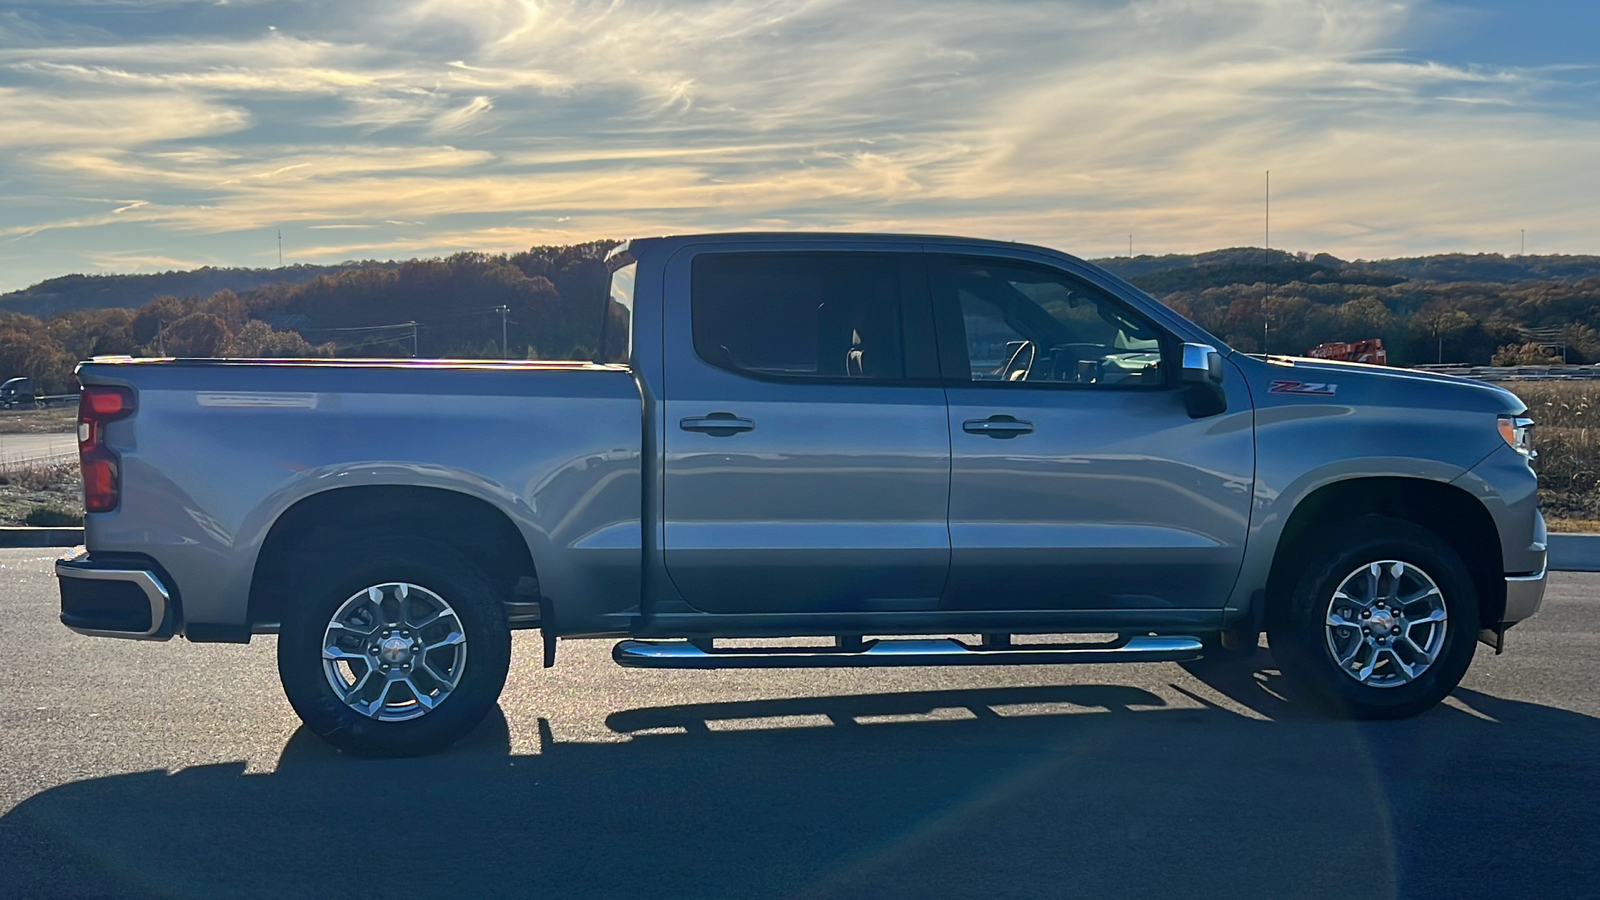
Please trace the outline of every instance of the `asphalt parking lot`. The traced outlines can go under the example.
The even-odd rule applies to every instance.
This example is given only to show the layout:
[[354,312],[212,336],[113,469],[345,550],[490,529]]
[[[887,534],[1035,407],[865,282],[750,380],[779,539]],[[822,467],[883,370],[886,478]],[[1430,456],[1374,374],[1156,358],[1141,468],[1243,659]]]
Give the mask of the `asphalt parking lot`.
[[271,638],[246,646],[133,643],[75,636],[57,624],[51,550],[0,550],[0,563],[0,897],[731,897],[1594,897],[1600,872],[1600,574],[1556,574],[1542,615],[1510,633],[1505,656],[1480,647],[1472,672],[1448,704],[1412,721],[1356,724],[1325,720],[1282,701],[1268,652],[1249,662],[1016,668],[646,673],[614,667],[606,641],[564,643],[556,669],[540,669],[537,634],[522,633],[501,711],[460,746],[431,758],[391,761],[345,759],[302,731],[277,686]]

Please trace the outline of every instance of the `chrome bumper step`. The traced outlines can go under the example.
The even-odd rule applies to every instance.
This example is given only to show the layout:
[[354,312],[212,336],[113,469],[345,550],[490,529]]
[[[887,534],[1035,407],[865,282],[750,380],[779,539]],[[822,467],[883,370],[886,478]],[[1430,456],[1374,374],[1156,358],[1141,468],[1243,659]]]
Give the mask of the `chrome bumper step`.
[[1199,639],[1183,636],[1134,636],[1106,644],[1014,645],[995,647],[969,645],[952,638],[918,639],[876,639],[848,648],[810,647],[781,647],[718,649],[685,640],[623,640],[613,648],[613,660],[624,667],[705,669],[981,665],[1052,664],[1177,661],[1197,659],[1203,648]]

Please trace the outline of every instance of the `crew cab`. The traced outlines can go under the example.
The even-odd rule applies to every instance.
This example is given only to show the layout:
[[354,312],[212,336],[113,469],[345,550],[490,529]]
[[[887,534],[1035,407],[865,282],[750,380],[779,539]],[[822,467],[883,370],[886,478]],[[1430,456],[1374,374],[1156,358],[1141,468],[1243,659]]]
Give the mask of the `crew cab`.
[[1340,716],[1399,718],[1431,708],[1459,683],[1481,640],[1501,650],[1507,630],[1540,607],[1547,555],[1524,405],[1501,387],[1370,365],[1240,354],[1124,281],[1074,257],[1036,246],[961,238],[846,234],[716,234],[631,240],[610,254],[610,298],[597,301],[598,357],[578,362],[116,359],[81,364],[80,444],[86,491],[86,553],[58,562],[63,624],[88,636],[240,643],[274,633],[283,689],[308,728],[344,750],[377,756],[429,752],[467,733],[495,705],[507,675],[513,629],[540,628],[547,666],[562,639],[612,639],[616,663],[647,668],[874,666],[1161,661],[1254,651],[1264,631],[1276,663],[1298,694]]

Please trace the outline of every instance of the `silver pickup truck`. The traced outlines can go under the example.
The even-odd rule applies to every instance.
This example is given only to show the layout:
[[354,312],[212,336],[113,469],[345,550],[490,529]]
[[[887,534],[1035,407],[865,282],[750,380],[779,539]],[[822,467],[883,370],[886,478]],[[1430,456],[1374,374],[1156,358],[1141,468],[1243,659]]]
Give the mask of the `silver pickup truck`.
[[611,254],[610,300],[595,302],[601,349],[595,362],[96,360],[80,366],[87,553],[58,563],[63,624],[85,635],[239,643],[273,632],[286,696],[310,729],[343,749],[380,756],[427,752],[463,736],[494,706],[507,676],[512,629],[540,628],[547,666],[561,638],[614,638],[618,664],[651,668],[875,666],[1156,661],[1255,651],[1261,632],[1295,692],[1342,716],[1400,718],[1431,708],[1459,683],[1480,640],[1501,650],[1507,629],[1540,607],[1547,553],[1524,404],[1499,387],[1413,371],[1237,353],[1125,282],[1072,256],[1020,244],[925,236],[738,234],[635,239]]

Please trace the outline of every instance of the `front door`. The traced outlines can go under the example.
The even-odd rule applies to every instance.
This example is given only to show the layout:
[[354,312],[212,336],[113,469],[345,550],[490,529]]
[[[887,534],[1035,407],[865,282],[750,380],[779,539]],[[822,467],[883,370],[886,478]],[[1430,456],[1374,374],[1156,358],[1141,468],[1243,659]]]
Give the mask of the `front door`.
[[1241,566],[1249,519],[1254,462],[1250,400],[1238,377],[1228,381],[1230,410],[1218,416],[1191,419],[1177,383],[1178,340],[1110,292],[1039,260],[930,255],[931,278],[945,358],[953,455],[950,506],[952,569],[944,600],[947,609],[1103,610],[1222,607]]
[[722,613],[893,611],[937,608],[948,571],[949,430],[920,255],[889,248],[799,249],[787,242],[765,250],[737,245],[689,247],[668,262],[665,307],[664,556],[670,579],[687,602],[704,611]]

